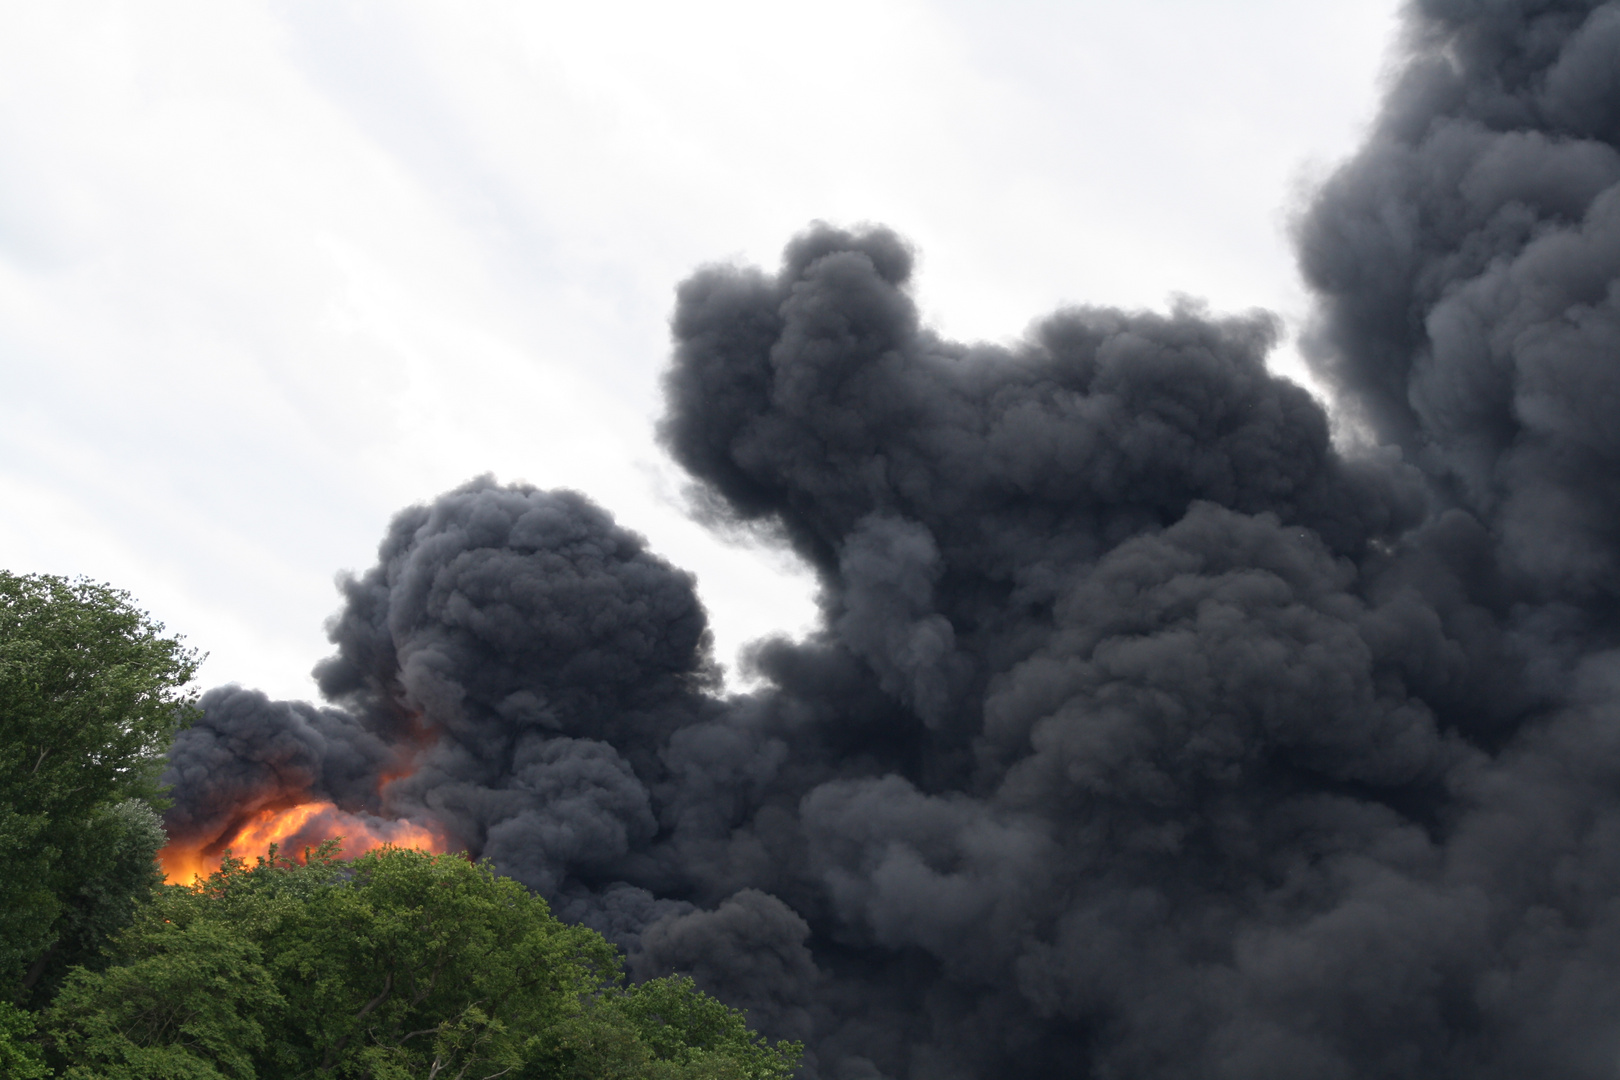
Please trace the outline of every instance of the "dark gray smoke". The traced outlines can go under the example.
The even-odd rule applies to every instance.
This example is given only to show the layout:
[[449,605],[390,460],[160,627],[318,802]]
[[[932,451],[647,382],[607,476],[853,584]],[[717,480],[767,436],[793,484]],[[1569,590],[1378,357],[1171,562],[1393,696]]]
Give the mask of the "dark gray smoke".
[[1323,300],[1316,361],[1381,441],[1398,444],[1447,497],[1488,526],[1500,570],[1527,602],[1569,604],[1601,615],[1620,597],[1620,472],[1620,425],[1615,422],[1620,393],[1620,292],[1620,6],[1611,3],[1431,1],[1417,5],[1410,31],[1414,52],[1367,147],[1330,181],[1300,229],[1301,266]]
[[164,817],[170,840],[189,844],[212,840],[260,810],[285,805],[287,800],[311,797],[336,800],[353,811],[378,811],[378,775],[397,757],[385,741],[342,710],[295,702],[272,701],[260,692],[229,686],[211,690],[201,699],[202,719],[182,733],[170,755],[165,781],[172,785],[173,804]]
[[296,787],[354,810],[428,821],[625,945],[637,976],[687,970],[774,1035],[807,1040],[806,1075],[832,1080],[1074,1076],[1111,1080],[1612,1079],[1620,1069],[1620,186],[1620,3],[1422,0],[1408,11],[1407,58],[1367,146],[1329,181],[1298,227],[1303,271],[1322,299],[1310,355],[1374,450],[1335,448],[1322,407],[1263,363],[1277,331],[1270,318],[1065,310],[1012,349],[955,344],[922,328],[907,289],[912,254],[891,232],[817,227],[790,243],[779,271],[710,267],[679,287],[663,437],[707,512],[784,539],[820,575],[823,628],[806,642],[760,642],[750,658],[764,690],[721,696],[693,583],[581,496],[477,481],[396,519],[374,569],[348,582],[319,682],[335,709],[269,702],[243,690],[216,691],[172,755],[177,827],[200,835],[266,792]]

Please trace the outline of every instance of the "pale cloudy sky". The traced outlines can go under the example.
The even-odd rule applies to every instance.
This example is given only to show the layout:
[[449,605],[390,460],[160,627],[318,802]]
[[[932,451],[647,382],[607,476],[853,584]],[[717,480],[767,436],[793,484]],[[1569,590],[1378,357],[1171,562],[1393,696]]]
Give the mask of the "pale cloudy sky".
[[727,663],[746,639],[810,623],[808,581],[783,555],[716,539],[683,515],[678,474],[652,440],[674,285],[697,265],[722,259],[774,264],[783,243],[811,220],[886,222],[919,248],[918,302],[935,327],[961,338],[1011,340],[1052,307],[1077,301],[1161,308],[1175,292],[1205,298],[1217,311],[1266,306],[1295,323],[1306,309],[1287,240],[1287,219],[1313,178],[1352,149],[1371,114],[1396,23],[1393,0],[892,0],[775,2],[103,2],[0,0],[0,568],[86,575],[118,585],[209,654],[203,685],[237,681],[282,696],[313,696],[306,672],[327,651],[322,622],[336,609],[335,572],[368,567],[390,514],[478,474],[584,490],[697,577]]

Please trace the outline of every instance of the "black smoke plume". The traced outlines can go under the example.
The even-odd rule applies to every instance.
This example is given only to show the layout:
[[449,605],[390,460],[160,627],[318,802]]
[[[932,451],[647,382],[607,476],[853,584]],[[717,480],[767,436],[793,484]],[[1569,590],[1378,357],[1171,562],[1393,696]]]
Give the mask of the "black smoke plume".
[[[790,243],[780,269],[706,268],[679,287],[662,439],[693,479],[705,510],[788,542],[818,573],[823,626],[806,642],[760,642],[750,656],[763,690],[721,694],[694,585],[582,496],[478,481],[396,518],[374,568],[350,580],[318,680],[332,707],[276,703],[237,688],[215,691],[172,755],[176,830],[207,831],[238,806],[292,785],[351,809],[430,822],[626,946],[635,975],[688,971],[771,1033],[808,1041],[806,1075],[832,1080],[1051,1077],[1271,1080],[1612,1078],[1620,1066],[1620,55],[1620,3],[1422,0],[1408,9],[1404,64],[1365,148],[1330,179],[1297,227],[1303,271],[1321,300],[1307,348],[1364,448],[1336,447],[1322,406],[1264,366],[1278,330],[1269,318],[1063,310],[1011,349],[948,342],[922,327],[907,288],[912,253],[892,232],[817,227]],[[379,782],[404,747],[415,771]]]

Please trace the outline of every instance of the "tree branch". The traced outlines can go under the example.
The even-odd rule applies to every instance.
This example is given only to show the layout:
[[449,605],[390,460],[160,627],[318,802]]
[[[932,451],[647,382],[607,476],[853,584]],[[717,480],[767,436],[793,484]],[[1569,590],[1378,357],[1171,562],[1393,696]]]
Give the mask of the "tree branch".
[[[386,973],[382,990],[378,995],[366,1003],[355,1016],[354,1023],[358,1024],[366,1016],[380,1006],[390,995],[393,984],[393,972]],[[324,1070],[329,1068],[335,1055],[340,1052],[352,1036],[353,1032],[344,1035],[331,1045],[324,1056],[320,1068]]]
[[31,990],[44,972],[59,943],[59,939],[51,944],[29,967],[22,981],[21,987],[25,991]]
[[356,1024],[386,1001],[391,992],[393,983],[393,975],[390,971],[385,976],[383,988],[378,995],[366,1003],[354,1017]]

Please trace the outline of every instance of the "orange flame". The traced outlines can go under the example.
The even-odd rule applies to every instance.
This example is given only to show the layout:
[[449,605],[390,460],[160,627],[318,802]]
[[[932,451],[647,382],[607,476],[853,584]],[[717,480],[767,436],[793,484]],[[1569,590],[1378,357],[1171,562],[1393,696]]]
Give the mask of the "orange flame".
[[442,853],[446,848],[445,839],[428,827],[406,820],[393,820],[343,811],[330,801],[314,801],[261,809],[212,842],[189,846],[170,843],[158,855],[167,883],[188,884],[217,870],[226,851],[245,858],[264,853],[273,842],[287,856],[301,859],[305,847],[314,848],[327,839],[343,837],[343,853],[351,857],[385,845]]
[[[268,796],[273,801],[253,800],[260,808],[243,812],[217,836],[170,843],[157,855],[168,884],[187,884],[218,871],[225,853],[249,859],[266,853],[272,843],[281,855],[303,861],[305,848],[313,848],[330,839],[342,838],[342,854],[350,858],[385,845],[441,853],[448,851],[448,839],[434,828],[415,822],[341,810],[331,801],[304,798],[307,792],[286,791]],[[395,733],[394,761],[380,773],[376,786],[382,796],[390,784],[414,774],[420,754],[437,740],[438,730],[416,713],[410,713]]]

